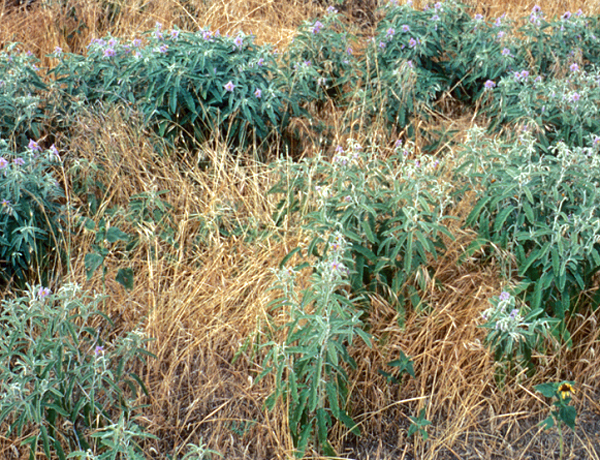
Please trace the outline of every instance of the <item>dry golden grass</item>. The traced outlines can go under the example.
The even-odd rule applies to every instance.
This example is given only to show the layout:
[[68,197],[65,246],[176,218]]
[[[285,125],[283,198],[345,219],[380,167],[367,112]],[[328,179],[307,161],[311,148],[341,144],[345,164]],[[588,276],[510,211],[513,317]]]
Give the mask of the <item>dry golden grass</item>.
[[[123,259],[118,251],[109,256],[106,286],[98,274],[87,282],[83,262],[93,236],[80,231],[72,236],[70,280],[109,295],[105,310],[122,331],[141,326],[153,340],[148,347],[157,356],[139,369],[149,391],[142,423],[159,438],[144,446],[149,459],[179,455],[187,443],[204,442],[228,459],[281,459],[289,457],[294,448],[287,430],[284,404],[269,413],[261,408],[274,383],[267,379],[255,384],[259,370],[248,350],[232,362],[242,343],[267,327],[268,303],[274,298],[272,269],[305,238],[296,221],[287,222],[284,232],[269,238],[221,237],[218,226],[233,229],[237,224],[258,223],[267,234],[278,232],[271,219],[278,198],[267,194],[275,180],[265,165],[234,160],[223,146],[183,154],[160,154],[136,117],[120,110],[92,111],[75,122],[70,139],[58,139],[68,165],[80,168],[80,177],[99,184],[94,190],[102,209],[127,206],[132,195],[169,190],[162,199],[172,207],[174,246],[157,237],[157,227],[117,221],[141,240],[131,259]],[[333,443],[343,457],[361,459],[558,459],[558,441],[555,433],[543,433],[536,424],[549,410],[547,402],[532,392],[533,385],[554,379],[576,379],[580,427],[574,435],[566,434],[566,458],[599,459],[600,359],[595,350],[599,332],[597,311],[570,318],[576,346],[538,356],[538,372],[532,380],[520,375],[500,390],[494,378],[495,366],[482,342],[485,332],[477,326],[490,298],[505,286],[495,263],[474,257],[459,265],[458,259],[474,235],[462,231],[458,220],[453,230],[456,236],[442,259],[432,264],[436,276],[425,296],[425,312],[408,311],[404,327],[398,326],[397,311],[374,296],[369,320],[375,340],[372,349],[357,343],[352,350],[359,367],[351,373],[351,409],[364,434],[358,439],[336,426],[332,433]],[[0,42],[18,40],[41,56],[58,47],[81,53],[91,38],[105,35],[134,36],[160,22],[190,30],[209,25],[225,33],[240,30],[256,33],[258,41],[284,47],[301,21],[322,8],[310,1],[219,0],[214,2],[162,0],[104,2],[65,0],[62,7],[34,6],[24,12],[0,8]],[[398,356],[399,349],[414,359],[417,378],[405,380],[402,385],[389,384],[376,372]],[[535,3],[530,1],[469,2],[492,17],[506,12],[515,18],[526,14]],[[408,418],[425,406],[430,421],[430,440],[407,439]],[[546,12],[556,13],[581,8],[588,14],[600,12],[598,2],[554,1],[538,1]],[[126,265],[135,269],[135,289],[129,293],[113,280],[117,269]],[[16,441],[0,440],[0,458],[25,458],[26,452]],[[342,115],[330,109],[326,114],[338,137],[342,139]],[[385,146],[393,143],[378,126],[364,135]],[[72,206],[86,207],[86,201],[73,191],[76,184],[65,183]],[[460,137],[472,123],[471,116],[464,119],[440,121],[460,127]],[[212,166],[203,171],[196,167],[195,157],[209,157]],[[356,13],[372,7],[368,2],[348,1]],[[234,427],[247,422],[247,431],[235,434]],[[107,21],[111,8],[121,9],[111,22]],[[464,216],[466,209],[457,208],[456,216]],[[81,33],[68,37],[80,27]]]

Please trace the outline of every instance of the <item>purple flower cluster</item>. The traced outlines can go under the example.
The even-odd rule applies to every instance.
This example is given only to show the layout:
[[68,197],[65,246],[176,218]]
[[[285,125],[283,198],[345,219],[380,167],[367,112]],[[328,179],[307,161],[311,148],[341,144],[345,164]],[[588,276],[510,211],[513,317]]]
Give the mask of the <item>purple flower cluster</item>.
[[318,34],[324,26],[321,22],[317,20],[311,29],[311,32],[314,34]]

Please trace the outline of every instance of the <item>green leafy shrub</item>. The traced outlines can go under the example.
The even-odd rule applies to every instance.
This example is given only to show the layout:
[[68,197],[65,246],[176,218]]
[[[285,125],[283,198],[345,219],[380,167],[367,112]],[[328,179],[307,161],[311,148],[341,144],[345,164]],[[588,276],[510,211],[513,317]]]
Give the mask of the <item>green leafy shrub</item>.
[[[563,142],[552,147],[551,155],[540,154],[531,135],[525,134],[518,141],[505,145],[483,139],[482,131],[474,131],[458,171],[462,177],[456,180],[468,180],[477,193],[476,202],[465,223],[477,229],[480,235],[469,250],[475,250],[490,243],[509,252],[513,257],[526,294],[526,300],[534,311],[541,307],[550,315],[561,320],[560,327],[564,337],[568,337],[564,320],[566,315],[577,310],[580,292],[592,287],[595,276],[600,269],[600,243],[597,236],[600,231],[600,195],[598,191],[600,159],[597,142],[594,148],[568,148]],[[510,263],[505,269],[505,275],[512,276]]]
[[268,47],[258,47],[253,42],[253,37],[239,34],[235,37],[225,37],[205,29],[195,33],[180,32],[177,28],[166,32],[159,23],[154,31],[146,34],[143,41],[139,39],[124,44],[113,36],[94,40],[89,46],[87,56],[64,55],[52,72],[56,78],[56,85],[63,97],[59,98],[56,105],[66,105],[76,111],[77,104],[89,104],[99,100],[127,104],[135,107],[143,113],[147,122],[156,127],[159,135],[174,141],[206,141],[215,133],[220,133],[224,139],[243,145],[254,140],[263,141],[275,130],[281,129],[286,119],[286,98],[274,82],[276,71],[274,56]]
[[[401,309],[408,295],[414,306],[419,305],[420,299],[414,283],[424,289],[428,279],[427,267],[429,260],[444,250],[443,236],[452,237],[445,225],[444,210],[449,203],[449,185],[440,179],[441,169],[440,162],[429,156],[414,157],[411,147],[398,141],[394,157],[383,159],[376,148],[366,150],[351,140],[346,150],[339,145],[331,162],[320,156],[304,161],[287,169],[281,183],[273,191],[286,193],[281,206],[281,215],[297,208],[311,211],[303,218],[305,227],[313,232],[314,238],[309,249],[310,254],[320,255],[317,246],[323,243],[322,235],[338,230],[350,244],[349,249],[352,259],[350,283],[355,294],[367,290],[383,294]],[[296,194],[306,200],[303,204]]]
[[293,41],[282,56],[282,63],[280,68],[282,83],[290,97],[294,112],[299,115],[300,111],[299,104],[318,101],[323,102],[329,98],[333,98],[337,103],[342,102],[351,82],[356,82],[357,74],[357,61],[353,49],[356,39],[344,31],[347,27],[341,22],[340,15],[335,8],[329,6],[327,16],[311,21],[304,21]]
[[24,431],[31,434],[22,443],[30,445],[32,458],[40,446],[48,459],[57,457],[62,460],[73,450],[86,451],[99,454],[101,459],[130,458],[143,458],[136,440],[148,436],[133,422],[136,408],[132,406],[139,388],[144,389],[142,382],[132,371],[132,367],[147,351],[142,347],[147,340],[138,330],[109,343],[100,335],[108,320],[99,310],[102,297],[84,293],[77,285],[65,285],[55,294],[45,287],[30,287],[23,297],[3,300],[0,316],[0,379],[3,383],[0,393],[0,422],[9,427],[6,436],[21,436]]
[[30,53],[23,53],[18,51],[18,44],[14,43],[7,45],[0,53],[0,138],[10,140],[22,148],[26,145],[30,137],[37,139],[41,137],[41,124],[45,120],[43,98],[46,86],[39,74],[37,64],[39,60]]
[[411,2],[401,6],[394,2],[387,3],[385,15],[378,25],[376,34],[367,50],[362,69],[366,84],[366,105],[376,111],[380,110],[388,122],[401,128],[408,125],[412,116],[416,114],[422,115],[441,92],[450,88],[451,78],[448,74],[446,64],[454,38],[462,33],[466,23],[470,20],[462,5],[453,1],[437,2],[434,7],[422,11],[414,9]]
[[496,19],[493,24],[488,22],[480,15],[476,15],[472,20],[465,23],[462,29],[455,28],[448,31],[452,34],[451,47],[448,54],[453,57],[445,62],[446,72],[455,89],[454,93],[462,100],[471,103],[477,101],[485,89],[492,89],[501,78],[508,75],[511,70],[525,68],[527,63],[519,51],[520,47],[519,43],[512,33],[513,22],[506,18],[502,17]]
[[16,153],[9,149],[6,141],[0,141],[0,279],[5,282],[14,277],[24,280],[32,269],[42,267],[49,261],[53,251],[59,251],[63,240],[61,218],[61,198],[65,195],[53,175],[52,167],[61,162],[55,146],[43,153],[36,141],[30,141],[28,149],[20,153]]
[[506,375],[510,375],[521,366],[533,370],[532,354],[541,344],[544,339],[550,337],[552,327],[557,323],[559,319],[548,317],[541,306],[530,310],[526,305],[520,305],[518,299],[505,291],[490,299],[492,306],[482,314],[485,323],[481,326],[489,330],[485,342],[493,351],[495,361],[500,362],[504,365]]
[[532,9],[530,15],[523,20],[524,24],[518,31],[518,35],[521,39],[520,53],[523,58],[529,61],[531,67],[537,74],[545,76],[556,74],[561,69],[574,62],[580,62],[583,58],[590,64],[594,65],[598,64],[599,53],[598,48],[599,40],[596,35],[595,26],[597,19],[585,17],[580,11],[575,14],[566,11],[561,17],[548,20],[540,7],[536,5]]
[[286,337],[284,345],[271,341],[262,346],[268,349],[263,365],[264,370],[260,378],[272,372],[276,379],[276,389],[266,402],[267,408],[272,409],[279,398],[283,398],[289,406],[289,426],[299,458],[303,456],[310,440],[314,438],[316,446],[327,456],[336,455],[328,439],[328,433],[334,420],[340,421],[356,435],[360,431],[347,412],[348,378],[345,366],[357,367],[348,350],[357,336],[370,345],[370,335],[363,331],[359,312],[355,307],[351,297],[344,288],[347,284],[348,267],[346,241],[340,233],[333,233],[327,243],[327,255],[314,266],[315,272],[311,279],[311,285],[298,297],[294,281],[296,273],[291,269],[284,269],[277,273],[279,283],[276,287],[282,290],[284,296],[273,303],[273,309],[290,319],[285,325]]
[[484,103],[485,110],[494,117],[490,127],[492,131],[502,126],[517,127],[525,127],[532,130],[540,142],[539,146],[547,153],[551,144],[562,141],[572,146],[584,147],[591,136],[600,132],[600,89],[597,82],[600,77],[600,71],[595,70],[588,72],[580,68],[579,64],[573,63],[568,68],[566,77],[546,78],[540,76],[534,77],[527,71],[516,72],[500,81],[497,88],[490,92]]

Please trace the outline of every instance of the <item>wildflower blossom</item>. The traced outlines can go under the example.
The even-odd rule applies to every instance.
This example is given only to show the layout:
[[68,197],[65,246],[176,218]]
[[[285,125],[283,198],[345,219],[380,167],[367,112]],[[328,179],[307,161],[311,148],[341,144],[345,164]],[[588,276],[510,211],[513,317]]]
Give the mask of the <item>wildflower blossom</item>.
[[232,82],[233,81],[229,81],[228,83],[224,85],[224,89],[229,92],[232,92],[234,90],[235,86]]
[[572,65],[571,63],[570,70],[572,72],[577,72],[579,71],[579,67],[577,63],[573,63]]
[[488,90],[495,88],[493,87],[496,87],[496,83],[493,81],[488,79],[484,84],[485,89],[489,89]]
[[42,299],[46,297],[51,294],[51,290],[47,287],[40,287],[37,294],[40,299]]
[[481,14],[476,14],[474,18],[476,22],[477,21],[482,21],[483,19],[483,15]]
[[28,144],[28,148],[33,151],[41,151],[41,148],[37,142],[31,139],[30,140]]
[[437,2],[436,4],[435,2],[434,9],[439,10],[442,8],[442,4],[441,2]]
[[323,25],[320,21],[316,21],[314,25],[311,29],[311,31],[313,34],[317,34],[320,32],[323,27]]
[[108,46],[113,48],[117,45],[117,41],[113,38],[111,38],[108,42]]
[[256,63],[257,66],[260,67],[265,63],[265,60],[263,58],[259,58],[257,62]]
[[405,24],[401,26],[401,31],[405,33],[410,31],[410,26]]
[[439,15],[435,14],[429,19],[432,21],[439,21],[440,19]]
[[566,399],[576,392],[575,391],[572,385],[568,382],[564,382],[559,385],[559,386],[557,390],[561,398],[562,399]]
[[593,146],[597,146],[600,145],[600,136],[596,136],[596,134],[593,139]]
[[395,142],[394,146],[396,149],[401,148],[403,143],[402,139],[397,139]]
[[352,55],[353,53],[353,49],[350,47],[348,47],[346,51],[348,53],[346,54]]
[[564,20],[567,20],[571,18],[571,13],[570,11],[566,11],[562,16],[563,21]]
[[532,9],[532,14],[536,14],[540,12],[541,12],[541,8],[540,6],[536,4]]
[[414,64],[412,60],[408,60],[407,63],[408,67],[412,69],[413,67],[414,69]]
[[109,48],[105,48],[103,53],[104,57],[113,57],[117,54],[116,53],[114,49],[115,48],[113,48],[107,47]]
[[158,52],[162,53],[166,53],[168,50],[168,45],[164,44],[158,48]]
[[379,46],[381,49],[385,49],[386,45],[385,42],[381,41],[379,44]]
[[179,38],[180,31],[178,29],[175,29],[171,30],[171,38],[175,39],[175,40]]
[[504,302],[510,300],[510,296],[511,297],[509,293],[505,291],[504,291],[500,293],[499,299]]
[[340,145],[339,145],[335,148],[335,152],[340,155],[344,153],[344,150],[342,146]]
[[328,15],[329,14],[334,14],[338,13],[338,11],[335,7],[331,6],[329,6],[326,11]]
[[238,36],[234,41],[234,45],[239,49],[241,49],[243,45],[243,38],[240,36]]
[[142,43],[141,39],[137,38],[139,39],[134,39],[133,42],[132,41],[134,47],[136,47],[136,48],[141,46],[142,44]]
[[96,346],[94,351],[95,355],[98,355],[104,353],[104,347],[99,345],[97,346]]
[[57,56],[61,56],[63,52],[62,48],[58,46],[56,46],[54,50],[54,54]]
[[498,27],[500,27],[502,25],[501,21],[501,17],[497,18],[496,18],[495,22],[495,26]]
[[389,28],[386,33],[386,38],[391,39],[395,34],[395,29],[393,28]]
[[580,98],[580,97],[579,93],[575,92],[571,97],[572,102],[578,102]]
[[23,158],[19,157],[20,158],[15,158],[13,161],[15,165],[20,166],[26,165],[25,164],[25,162]]
[[413,48],[417,45],[417,41],[413,38],[412,37],[409,41],[409,45],[412,49]]
[[497,37],[499,40],[503,38],[505,36],[505,32],[504,31],[500,31],[499,33],[498,31]]
[[256,98],[261,98],[262,94],[262,93],[261,89],[256,89],[256,92],[255,90],[254,94]]
[[506,48],[503,48],[502,52],[500,53],[504,56],[509,56],[511,53],[510,49]]
[[0,158],[0,169],[4,169],[8,164],[8,162],[5,158],[1,157]]

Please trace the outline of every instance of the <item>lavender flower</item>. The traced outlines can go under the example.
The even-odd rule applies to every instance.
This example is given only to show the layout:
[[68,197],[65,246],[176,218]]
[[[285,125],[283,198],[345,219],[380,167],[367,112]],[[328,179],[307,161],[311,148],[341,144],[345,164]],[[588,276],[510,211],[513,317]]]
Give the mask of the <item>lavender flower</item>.
[[417,41],[413,38],[412,37],[409,41],[409,45],[412,49],[413,48],[417,45]]
[[105,49],[103,53],[104,57],[113,57],[117,54],[116,53],[114,49],[109,47],[110,48],[105,48]]
[[323,27],[323,25],[320,21],[316,21],[314,25],[311,29],[311,31],[313,34],[317,34],[320,32]]
[[3,169],[7,167],[8,163],[8,162],[5,158],[1,157],[0,158],[0,169]]
[[2,201],[0,203],[3,209],[4,208],[10,208],[10,200],[6,199],[2,199]]
[[329,6],[326,11],[328,15],[329,14],[334,14],[338,13],[338,10],[332,6]]
[[51,290],[47,287],[40,287],[37,294],[40,299],[42,299],[46,297],[51,294]]
[[141,46],[142,44],[142,43],[141,39],[137,38],[139,39],[134,39],[132,44],[133,44],[134,48],[135,46],[136,48]]
[[54,50],[54,54],[57,56],[62,56],[63,52],[62,48],[58,46],[56,46]]
[[350,47],[348,47],[346,51],[348,53],[346,54],[352,55],[353,53],[353,49]]
[[15,165],[20,166],[26,165],[25,164],[25,162],[23,158],[19,157],[20,158],[15,158],[13,161]]
[[381,49],[385,49],[386,45],[385,42],[381,41],[380,40],[379,46]]
[[163,53],[167,53],[168,49],[168,45],[164,44],[158,48],[158,52]]
[[474,18],[475,21],[482,21],[483,19],[483,15],[479,14],[476,14]]
[[435,14],[429,19],[432,21],[439,21],[440,19],[439,15]]
[[395,29],[391,28],[389,28],[386,33],[386,37],[387,39],[391,39],[395,34]]
[[175,39],[175,40],[179,38],[180,31],[178,29],[175,29],[171,30],[171,38]]
[[401,31],[405,33],[410,31],[410,26],[405,24],[401,26]]
[[571,63],[570,70],[572,72],[578,72],[580,70],[578,65],[577,63],[573,63],[572,65]]
[[229,92],[233,92],[235,85],[231,82],[233,81],[229,81],[228,83],[224,85],[224,89]]
[[496,83],[493,81],[488,79],[484,84],[485,89],[490,90],[496,87]]
[[96,346],[94,351],[95,355],[98,355],[104,353],[104,348],[105,347],[97,345],[99,346]]
[[511,296],[510,295],[508,292],[504,291],[500,293],[499,300],[504,302],[509,300]]
[[570,11],[566,11],[562,16],[563,21],[564,20],[568,20],[570,19],[572,15]]
[[509,56],[511,53],[510,49],[506,48],[503,48],[502,52],[500,53],[504,56]]
[[37,142],[31,139],[30,140],[28,144],[28,148],[33,151],[41,151],[41,148]]
[[255,97],[260,99],[262,95],[262,93],[261,89],[256,89],[256,91],[254,93]]
[[572,102],[576,102],[575,103],[579,101],[580,97],[579,93],[575,92],[571,97]]
[[498,31],[497,37],[499,40],[503,38],[505,34],[505,32],[504,31],[500,31],[499,33]]
[[264,63],[264,58],[259,58],[257,62],[257,66],[259,66],[259,67],[263,65]]
[[234,45],[239,49],[241,49],[243,45],[243,38],[240,36],[238,36],[234,41]]
[[412,60],[408,60],[407,63],[408,67],[412,69],[414,68],[414,64]]

